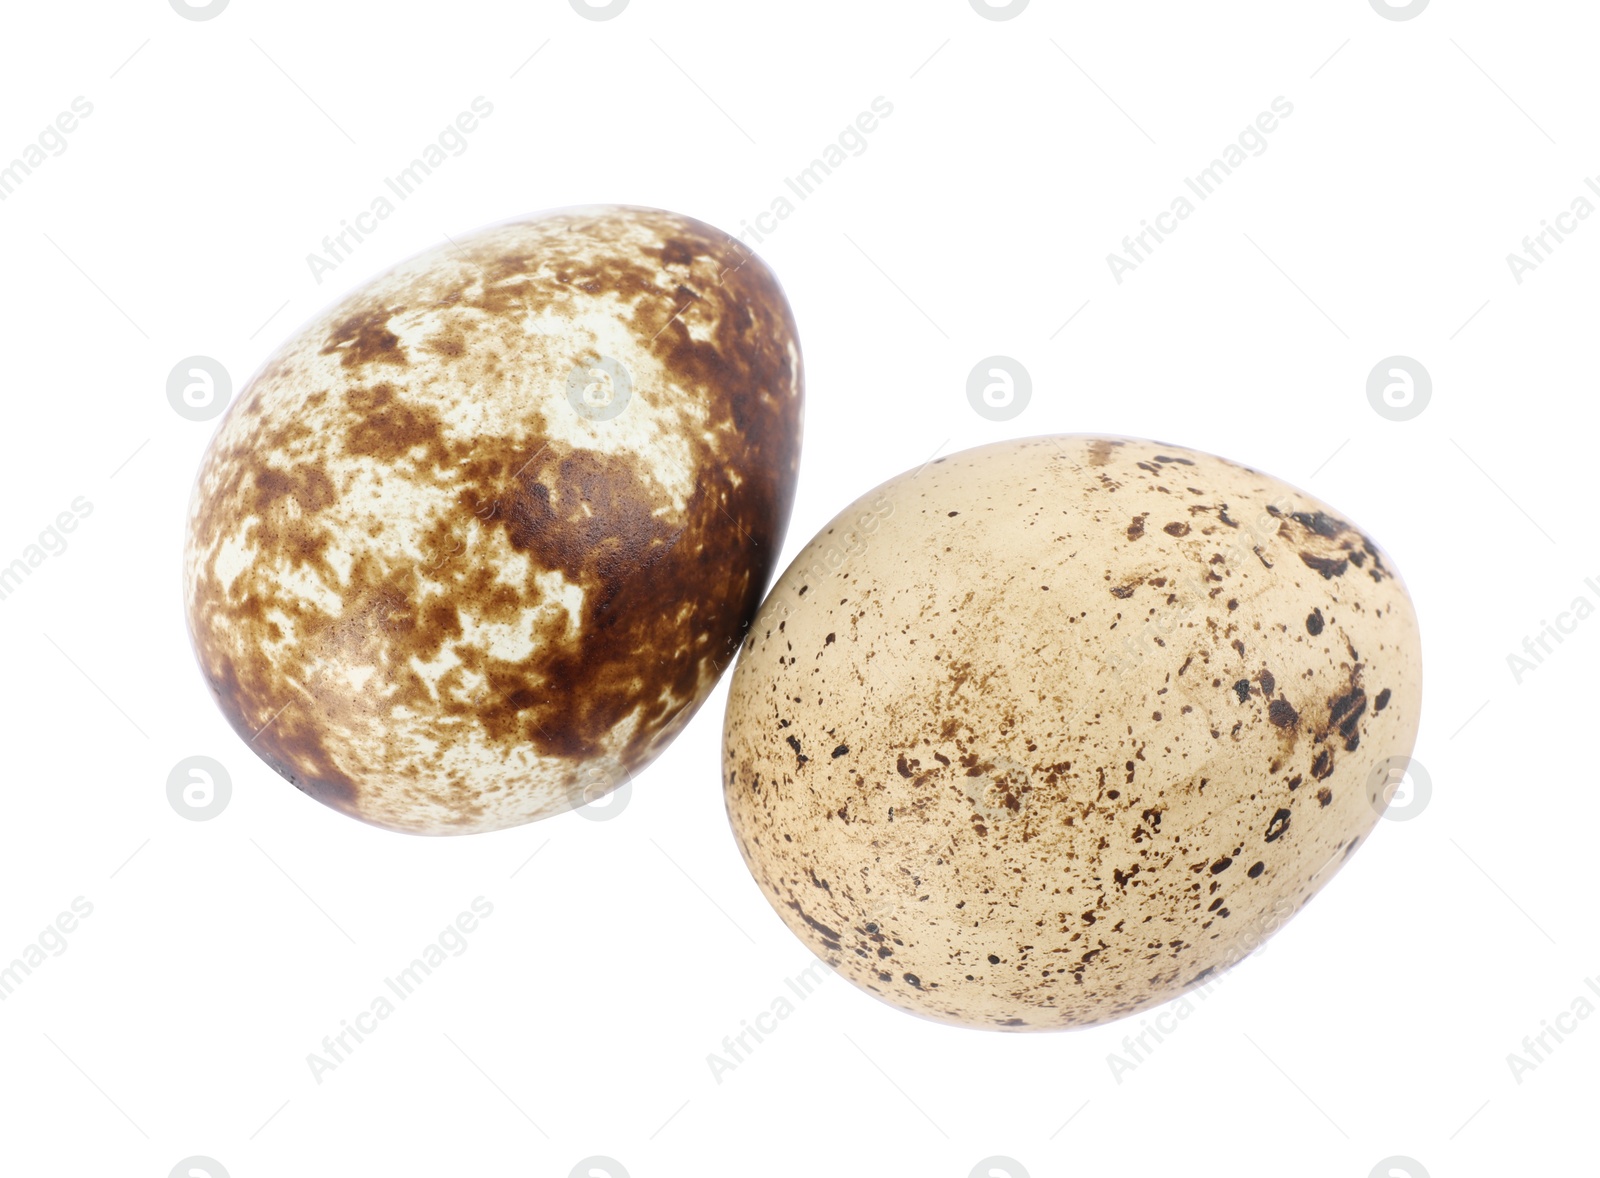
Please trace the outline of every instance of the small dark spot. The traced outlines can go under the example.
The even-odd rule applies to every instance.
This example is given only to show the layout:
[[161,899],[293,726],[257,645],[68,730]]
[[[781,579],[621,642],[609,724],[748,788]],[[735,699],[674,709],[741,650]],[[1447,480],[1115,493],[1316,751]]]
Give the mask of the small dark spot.
[[1268,710],[1269,721],[1278,728],[1289,728],[1297,724],[1299,717],[1297,712],[1286,699],[1280,697],[1272,700]]
[[837,758],[848,754],[850,752],[848,745],[840,744],[832,751],[832,757]]
[[797,767],[802,766],[810,759],[802,753],[799,739],[795,736],[791,734],[785,738],[787,745],[788,743],[795,753],[797,758]]
[[1289,517],[1319,536],[1333,539],[1349,528],[1344,522],[1319,511],[1314,513],[1296,512]]
[[1230,612],[1237,610],[1239,603],[1237,598],[1230,598],[1227,603],[1227,607]]
[[1312,636],[1320,635],[1324,628],[1325,622],[1319,608],[1314,608],[1306,620],[1306,628]]
[[824,645],[832,645],[836,640],[836,633],[831,632],[825,636]]
[[1133,519],[1127,530],[1127,537],[1130,541],[1136,540],[1144,535],[1144,522],[1147,517],[1148,513],[1143,513]]
[[1214,875],[1218,875],[1232,865],[1233,861],[1231,857],[1224,857],[1210,864],[1210,873]]
[[1380,712],[1386,707],[1389,702],[1391,697],[1391,693],[1390,689],[1386,688],[1379,692],[1374,701],[1374,712]]
[[903,975],[905,981],[916,988],[921,989],[921,982],[917,975],[908,972]]
[[1287,829],[1291,818],[1291,813],[1288,809],[1280,808],[1275,813],[1270,823],[1265,836],[1265,841],[1269,843],[1273,842],[1280,838]]
[[1312,776],[1320,781],[1331,775],[1333,768],[1332,749],[1324,748],[1318,754],[1311,767]]
[[1342,576],[1348,570],[1349,564],[1348,558],[1335,560],[1331,558],[1321,557],[1302,551],[1299,555],[1304,564],[1318,573],[1326,580]]
[[1177,537],[1181,537],[1187,535],[1190,531],[1190,525],[1185,522],[1171,522],[1164,526],[1163,531],[1172,536]]
[[840,934],[834,930],[811,917],[804,911],[798,902],[790,900],[787,905],[798,914],[806,925],[820,934],[833,950],[837,951]]
[[914,774],[907,761],[906,756],[902,753],[898,757],[896,766],[897,770],[902,777],[910,779]]
[[[1354,751],[1359,743],[1359,722],[1366,709],[1368,700],[1364,690],[1354,684],[1349,691],[1330,702],[1329,724],[1338,726],[1339,733],[1345,740],[1346,751]],[[1355,671],[1355,676],[1359,675],[1359,664]]]
[[1324,787],[1318,791],[1316,796],[1322,808],[1325,808],[1332,803],[1332,794],[1330,789]]
[[1240,703],[1244,703],[1248,701],[1250,694],[1250,682],[1246,679],[1242,679],[1233,684],[1233,690],[1238,697]]
[[1264,862],[1258,861],[1247,870],[1248,877],[1252,879],[1258,878],[1264,871]]
[[986,958],[991,965],[999,965],[1001,960],[997,955],[991,954]]

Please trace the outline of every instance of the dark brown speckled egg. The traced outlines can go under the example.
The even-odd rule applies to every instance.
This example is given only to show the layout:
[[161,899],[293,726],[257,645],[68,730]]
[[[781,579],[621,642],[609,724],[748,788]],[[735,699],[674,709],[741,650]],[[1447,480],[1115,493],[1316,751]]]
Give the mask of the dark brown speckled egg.
[[203,459],[191,506],[185,557],[186,612],[197,659],[226,718],[252,750],[304,792],[350,815],[393,830],[431,834],[484,831],[525,823],[598,797],[647,765],[689,720],[734,654],[774,567],[792,505],[801,436],[802,364],[792,316],[774,275],[733,238],[688,217],[640,207],[571,209],[499,225],[447,243],[370,282],[304,328],[273,355],[229,410]]
[[981,1028],[1044,1031],[1106,1022],[1172,999],[1249,954],[1333,876],[1377,823],[1394,784],[1379,768],[1410,755],[1420,716],[1421,666],[1417,617],[1389,558],[1339,512],[1274,478],[1199,451],[1134,439],[1064,436],[1005,442],[951,455],[889,481],[839,514],[784,572],[751,627],[731,684],[724,734],[724,788],[734,834],[758,885],[790,929],[840,974],[893,1006],[937,1020]]

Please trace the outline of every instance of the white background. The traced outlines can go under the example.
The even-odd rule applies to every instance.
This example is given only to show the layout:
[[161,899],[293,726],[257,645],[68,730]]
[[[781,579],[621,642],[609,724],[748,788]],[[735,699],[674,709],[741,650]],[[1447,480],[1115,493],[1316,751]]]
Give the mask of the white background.
[[[1505,657],[1600,577],[1593,522],[1596,218],[1517,284],[1505,259],[1600,174],[1591,4],[1437,0],[1415,20],[1384,20],[1366,0],[1137,4],[1036,1],[1013,20],[983,20],[966,0],[635,1],[614,21],[582,19],[565,0],[440,5],[236,0],[215,20],[184,20],[164,1],[7,5],[0,79],[0,163],[19,152],[80,95],[94,111],[0,206],[5,419],[0,565],[18,557],[77,496],[93,511],[0,607],[7,786],[0,835],[0,965],[82,896],[94,911],[0,1006],[0,1173],[165,1176],[180,1158],[204,1154],[237,1178],[363,1174],[568,1174],[582,1157],[614,1158],[613,1175],[968,1175],[982,1157],[1014,1159],[999,1174],[1351,1175],[1401,1154],[1407,1175],[1495,1175],[1591,1164],[1600,1018],[1587,1021],[1519,1084],[1506,1060],[1600,975],[1593,864],[1596,619],[1517,684]],[[895,113],[760,249],[792,298],[809,369],[804,463],[784,560],[851,498],[940,450],[1052,430],[1132,433],[1219,452],[1308,488],[1375,535],[1405,574],[1425,630],[1426,704],[1417,752],[1435,792],[1415,821],[1385,823],[1328,890],[1118,1083],[1106,1061],[1140,1020],[1067,1034],[1011,1036],[925,1024],[831,978],[720,1085],[705,1061],[811,962],[745,872],[725,820],[717,770],[723,687],[610,822],[575,814],[495,835],[429,841],[368,828],[304,798],[249,754],[210,703],[182,630],[178,559],[191,477],[214,424],[185,421],[166,402],[167,373],[185,356],[215,356],[241,384],[299,322],[392,262],[483,224],[551,206],[620,201],[680,210],[737,233],[878,95]],[[305,1061],[478,895],[495,907],[456,957],[319,1086]],[[454,157],[319,286],[305,260],[478,95],[495,109]],[[1254,157],[1120,285],[1105,260],[1280,95],[1295,108]],[[1016,357],[1033,375],[1033,402],[1014,421],[985,421],[966,401],[968,371],[993,353]],[[217,757],[232,774],[232,804],[211,822],[187,821],[167,802],[167,773],[190,755]],[[1433,374],[1433,401],[1415,421],[1386,421],[1366,401],[1368,371],[1398,352]]]

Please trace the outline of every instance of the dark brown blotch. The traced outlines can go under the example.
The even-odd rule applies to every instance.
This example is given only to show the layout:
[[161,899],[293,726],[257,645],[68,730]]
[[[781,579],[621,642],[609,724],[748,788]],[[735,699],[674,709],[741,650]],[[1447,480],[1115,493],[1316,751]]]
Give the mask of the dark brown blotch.
[[332,329],[320,355],[339,354],[342,367],[348,368],[377,363],[404,366],[410,365],[409,358],[398,337],[387,326],[393,317],[403,311],[404,307],[386,308],[379,307],[357,311],[337,323]]
[[1350,565],[1348,559],[1341,558],[1337,559],[1319,556],[1304,551],[1300,551],[1299,555],[1303,563],[1308,567],[1317,572],[1327,581],[1344,575]]

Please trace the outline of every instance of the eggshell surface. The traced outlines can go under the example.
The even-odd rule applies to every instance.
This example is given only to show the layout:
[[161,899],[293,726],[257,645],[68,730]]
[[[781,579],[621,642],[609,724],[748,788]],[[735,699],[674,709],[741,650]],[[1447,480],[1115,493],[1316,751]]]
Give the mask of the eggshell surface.
[[845,509],[784,571],[751,627],[730,685],[722,767],[728,813],[739,846],[761,890],[791,930],[838,973],[895,1007],[950,1024],[1009,1030],[1064,1029],[1112,1020],[1170,1000],[1248,955],[1326,883],[1378,823],[1415,741],[1421,697],[1420,641],[1413,607],[1389,557],[1334,509],[1272,477],[1194,450],[1136,439],[1060,435],[999,443],[944,457],[897,477]]
[[183,578],[190,634],[201,668],[227,720],[252,750],[305,793],[367,823],[418,834],[465,833],[519,825],[597,798],[643,769],[690,719],[732,657],[770,577],[792,505],[801,437],[802,369],[793,316],[773,274],[733,238],[691,218],[650,209],[609,206],[566,210],[502,224],[445,243],[361,287],[283,344],[230,407],[201,464],[189,517]]

